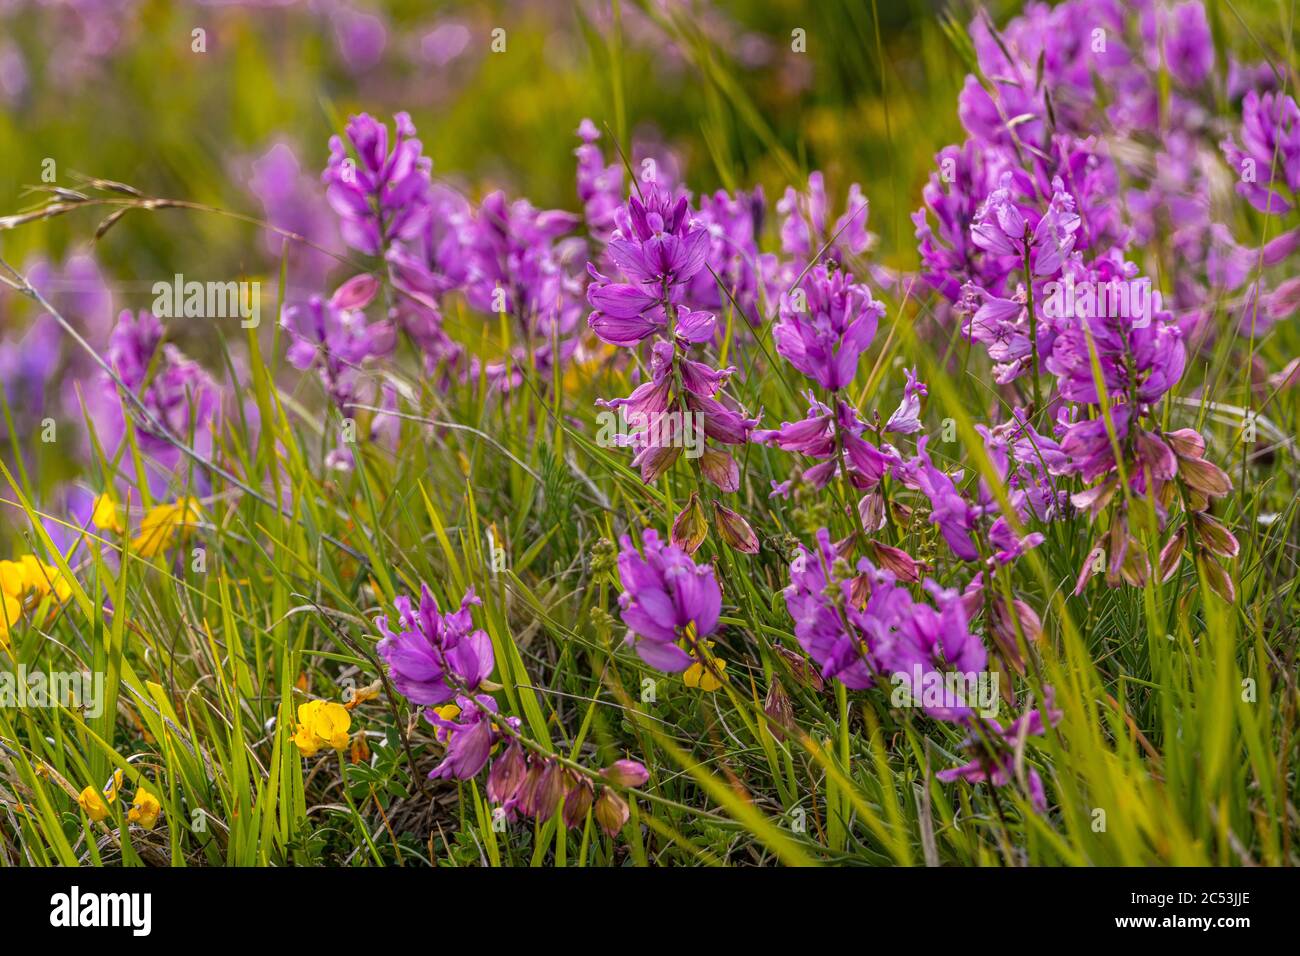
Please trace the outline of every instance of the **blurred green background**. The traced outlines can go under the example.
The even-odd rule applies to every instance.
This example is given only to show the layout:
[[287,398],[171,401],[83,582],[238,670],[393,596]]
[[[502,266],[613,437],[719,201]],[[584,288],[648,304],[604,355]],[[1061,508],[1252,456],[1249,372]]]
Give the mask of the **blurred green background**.
[[[264,211],[248,189],[249,163],[279,141],[293,146],[305,176],[314,181],[327,158],[327,139],[350,113],[410,111],[438,174],[464,186],[474,197],[495,186],[544,206],[574,208],[574,130],[585,115],[630,141],[671,149],[694,191],[763,184],[771,205],[796,171],[823,168],[834,208],[840,206],[849,182],[860,181],[873,203],[872,220],[886,258],[910,261],[910,213],[935,150],[960,136],[954,98],[965,70],[943,36],[934,4],[918,2],[816,2],[669,3],[545,2],[212,5],[147,1],[134,3],[15,4],[0,12],[0,212],[11,214],[34,201],[22,189],[39,181],[44,159],[56,160],[59,185],[71,185],[73,171],[129,182],[150,194],[189,199],[260,216]],[[111,278],[154,277],[188,269],[215,275],[255,272],[271,266],[251,228],[214,218],[170,212],[126,217],[99,245],[98,256]],[[98,220],[92,212],[0,235],[11,263],[39,253],[58,259],[89,238]],[[492,30],[505,29],[505,52],[492,52]],[[791,50],[795,29],[806,31],[806,53]],[[206,53],[192,51],[194,29],[205,30]]]

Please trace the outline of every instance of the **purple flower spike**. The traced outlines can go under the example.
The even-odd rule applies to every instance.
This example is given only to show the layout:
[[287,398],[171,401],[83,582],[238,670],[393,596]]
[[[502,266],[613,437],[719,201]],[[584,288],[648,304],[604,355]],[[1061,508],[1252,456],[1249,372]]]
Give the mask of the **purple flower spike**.
[[422,155],[422,146],[408,114],[402,112],[395,116],[396,141],[389,152],[387,126],[366,114],[352,117],[346,128],[346,136],[357,156],[355,160],[350,157],[343,140],[336,135],[330,139],[330,159],[322,177],[330,204],[341,219],[341,231],[348,244],[365,254],[378,255],[392,240],[416,238],[428,215],[427,200],[432,162]]

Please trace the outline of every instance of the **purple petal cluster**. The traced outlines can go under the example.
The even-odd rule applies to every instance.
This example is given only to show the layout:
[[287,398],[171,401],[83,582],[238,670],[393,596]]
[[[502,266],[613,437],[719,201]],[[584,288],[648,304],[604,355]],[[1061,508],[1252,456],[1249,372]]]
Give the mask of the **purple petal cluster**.
[[488,679],[495,665],[492,643],[487,633],[474,627],[470,607],[481,603],[471,588],[465,595],[458,609],[444,615],[428,586],[423,585],[418,607],[405,594],[394,601],[398,616],[393,629],[386,614],[375,621],[382,638],[378,645],[379,654],[386,661],[394,686],[414,704],[425,706],[444,704],[459,695],[472,694]]
[[628,536],[622,537],[618,565],[619,576],[624,590],[619,599],[622,619],[629,629],[627,641],[646,664],[659,670],[678,673],[699,660],[698,645],[716,630],[721,610],[721,592],[711,566],[696,564],[684,550],[672,544],[663,543],[654,529],[644,529],[639,553]]
[[425,202],[432,163],[422,152],[422,146],[409,115],[403,112],[394,116],[395,138],[390,151],[388,127],[365,113],[351,118],[346,128],[347,143],[339,136],[331,137],[329,162],[322,176],[329,203],[339,217],[343,237],[350,246],[367,255],[380,255],[392,241],[417,236],[429,211]]

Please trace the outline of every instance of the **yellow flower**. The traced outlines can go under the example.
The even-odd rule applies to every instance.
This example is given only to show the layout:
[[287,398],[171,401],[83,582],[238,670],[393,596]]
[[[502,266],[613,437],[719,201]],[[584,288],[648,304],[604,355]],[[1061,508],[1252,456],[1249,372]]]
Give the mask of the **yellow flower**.
[[34,605],[52,592],[61,602],[71,595],[71,587],[57,567],[43,562],[30,553],[15,561],[0,561],[0,592],[18,599],[26,604]]
[[[714,692],[723,685],[719,678],[726,669],[726,661],[719,658],[710,656],[711,666],[718,674],[706,668],[702,662],[697,661],[689,666],[683,674],[683,681],[687,687],[694,688],[707,692]],[[706,649],[713,647],[713,642],[707,642]]]
[[0,648],[9,646],[8,636],[12,627],[17,624],[22,612],[22,605],[17,598],[8,593],[0,593]]
[[135,793],[132,805],[127,815],[127,821],[137,823],[145,829],[152,829],[156,824],[161,811],[161,806],[157,797],[141,786]]
[[71,588],[57,567],[40,561],[32,554],[22,555],[21,561],[25,570],[29,592],[35,596],[37,601],[52,592],[61,602],[71,595]]
[[452,722],[461,713],[461,709],[455,704],[448,704],[431,708],[438,717],[445,721]]
[[91,520],[99,529],[119,534],[125,530],[120,517],[117,504],[110,494],[104,493],[96,497],[93,507]]
[[123,780],[123,771],[119,769],[114,771],[106,785],[99,792],[92,786],[88,786],[78,795],[78,803],[83,811],[88,815],[93,822],[101,822],[109,815],[109,805],[115,801]]
[[81,808],[93,822],[101,822],[109,815],[109,807],[98,791],[92,786],[88,786],[78,795],[78,803]]
[[21,598],[26,588],[26,572],[21,561],[0,560],[0,592],[17,598]]
[[339,703],[320,700],[313,700],[301,704],[298,709],[298,727],[292,740],[305,757],[314,756],[322,746],[341,751],[348,745],[351,716],[347,709]]
[[182,498],[173,503],[156,506],[148,511],[141,520],[140,532],[131,542],[132,549],[141,556],[147,558],[156,556],[172,545],[178,536],[198,522],[200,515],[197,499],[192,498]]

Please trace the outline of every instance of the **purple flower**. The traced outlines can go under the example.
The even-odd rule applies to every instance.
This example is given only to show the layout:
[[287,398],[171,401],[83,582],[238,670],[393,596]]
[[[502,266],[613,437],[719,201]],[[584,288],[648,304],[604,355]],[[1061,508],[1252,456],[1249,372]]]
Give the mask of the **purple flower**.
[[367,274],[360,274],[338,288],[328,301],[314,295],[305,304],[289,306],[285,309],[281,323],[288,336],[287,357],[292,365],[300,370],[318,369],[329,395],[340,404],[352,396],[354,373],[365,359],[389,354],[395,343],[392,325],[386,322],[370,323],[363,311],[373,299],[379,287],[378,280]]
[[387,41],[387,30],[383,20],[374,14],[361,12],[343,7],[333,13],[332,18],[337,48],[348,70],[355,74],[363,73],[378,63],[382,57]]
[[1214,65],[1214,46],[1204,7],[1199,0],[1187,0],[1169,11],[1164,28],[1165,33],[1164,48],[1165,61],[1171,74],[1181,83],[1189,87],[1199,86],[1209,75]]
[[955,555],[962,560],[973,561],[978,558],[978,552],[971,538],[976,522],[977,512],[957,490],[952,477],[934,465],[926,449],[928,441],[928,435],[918,441],[916,458],[895,469],[895,475],[905,483],[922,491],[931,503],[930,521],[938,526],[942,535]]
[[972,784],[986,782],[996,786],[1005,786],[1022,777],[1032,804],[1039,813],[1046,811],[1045,793],[1040,776],[1032,768],[1025,771],[1022,766],[1024,743],[1028,737],[1045,735],[1047,724],[1056,724],[1062,713],[1054,709],[1050,687],[1045,687],[1044,707],[1027,711],[1005,728],[996,720],[981,720],[980,729],[971,733],[962,746],[974,759],[960,767],[938,771],[936,778],[942,782],[964,780]]
[[[342,248],[330,209],[321,194],[315,178],[304,174],[292,147],[280,141],[248,164],[247,187],[261,203],[266,220],[277,229],[294,233],[327,250],[338,251]],[[271,228],[264,231],[264,247],[269,255],[278,260],[282,254],[287,256],[290,287],[287,291],[287,301],[299,301],[301,289],[319,289],[333,263],[331,257],[316,249],[288,239]]]
[[916,368],[906,371],[907,380],[902,401],[886,423],[884,430],[901,434],[912,434],[921,430],[920,413],[920,399],[928,394],[928,389],[925,383],[919,381]]
[[[151,460],[150,482],[160,493],[175,479],[183,455],[175,446],[176,439],[188,444],[199,454],[209,458],[221,391],[205,370],[170,343],[163,344],[163,328],[158,318],[146,310],[136,314],[123,310],[112,333],[104,359],[140,401],[155,425],[140,420],[135,430],[141,451]],[[87,401],[101,447],[111,458],[125,438],[127,410],[137,406],[120,396],[117,385],[107,373],[101,373],[96,390]]]
[[321,179],[327,186],[327,198],[341,220],[342,235],[349,245],[366,254],[379,255],[392,240],[412,238],[418,234],[428,214],[427,198],[431,160],[421,155],[422,147],[409,116],[405,112],[395,115],[396,140],[390,153],[387,127],[366,114],[351,117],[346,129],[347,138],[356,154],[355,160],[350,157],[343,140],[339,136],[330,137],[331,156]]
[[592,237],[603,242],[608,241],[617,227],[616,216],[623,203],[623,168],[620,163],[605,164],[601,149],[596,144],[601,134],[592,121],[584,117],[577,132],[583,143],[574,151],[577,158],[577,192],[584,209],[584,219]]
[[721,607],[721,592],[710,565],[696,565],[681,548],[661,542],[655,530],[647,528],[642,533],[643,556],[639,554],[628,536],[622,536],[618,567],[624,592],[619,599],[622,620],[629,627],[628,642],[647,665],[668,672],[680,672],[697,661],[698,654],[689,653],[677,643],[685,638],[692,651],[717,628]]
[[867,428],[849,403],[842,400],[837,403],[838,432],[830,407],[819,401],[810,391],[807,395],[810,404],[807,416],[800,421],[783,423],[779,429],[754,431],[751,437],[757,443],[776,445],[784,450],[818,459],[820,463],[803,471],[803,479],[816,488],[823,488],[844,469],[847,478],[860,490],[869,490],[877,485],[885,473],[901,459],[889,444],[877,447],[861,437]]
[[[935,157],[938,171],[932,173],[922,193],[926,207],[915,212],[912,217],[925,280],[951,302],[956,302],[965,283],[970,282],[981,288],[1000,291],[1005,277],[1012,266],[1005,259],[987,254],[971,240],[971,230],[984,197],[995,188],[1004,161],[998,152],[982,150],[972,139],[961,147],[947,146]],[[933,214],[936,226],[930,227],[927,211]]]
[[854,283],[851,274],[819,264],[806,276],[801,288],[794,290],[782,300],[779,320],[772,331],[777,350],[799,371],[826,389],[837,391],[847,386],[855,376],[859,357],[872,343],[879,319],[884,313],[884,306],[874,300],[867,286]]
[[1290,211],[1293,203],[1280,192],[1284,188],[1294,197],[1300,190],[1300,108],[1291,96],[1278,92],[1259,93],[1253,89],[1246,93],[1242,106],[1241,147],[1232,139],[1223,142],[1221,146],[1238,179],[1236,190],[1260,212],[1280,215]]
[[760,287],[763,281],[763,257],[759,251],[758,239],[763,223],[765,202],[761,186],[750,193],[737,192],[734,196],[722,191],[700,197],[697,219],[709,233],[710,241],[706,260],[708,267],[696,274],[689,285],[687,300],[707,310],[721,311],[730,308],[733,300],[742,316],[751,323],[759,321]]
[[[987,665],[987,651],[980,639],[969,631],[964,604],[955,593],[943,590],[929,580],[925,585],[938,604],[937,608],[923,602],[907,602],[906,613],[897,614],[888,638],[877,642],[877,655],[882,669],[908,688],[911,699],[920,704],[927,715],[938,720],[960,723],[974,715],[973,701],[943,699],[933,704],[925,693],[926,683],[951,672],[969,678],[985,672]],[[900,607],[903,597],[891,594],[887,602],[883,593],[890,589],[898,590],[892,582],[882,581],[875,584],[865,614],[871,617],[873,601],[880,599],[880,606]]]
[[[685,195],[673,203],[663,189],[651,183],[644,204],[634,197],[616,213],[617,227],[606,251],[628,281],[615,281],[588,264],[591,280],[586,294],[594,309],[588,319],[589,326],[606,343],[632,348],[660,333],[650,350],[651,381],[642,383],[627,398],[597,401],[628,415],[632,430],[615,437],[615,443],[637,449],[633,464],[640,468],[644,482],[653,482],[677,461],[683,447],[697,447],[700,473],[724,491],[735,491],[739,476],[729,455],[706,446],[705,438],[721,444],[744,444],[758,420],[749,418],[729,400],[716,397],[734,369],[717,369],[689,357],[693,347],[716,338],[716,316],[689,306],[690,279],[701,274],[710,248],[710,231],[692,216]],[[694,433],[702,427],[703,438]]]
[[608,244],[609,256],[633,283],[668,288],[690,281],[704,266],[709,246],[709,232],[691,218],[687,196],[683,195],[674,200],[668,192],[651,183],[643,201],[634,195],[616,214],[618,228]]
[[[506,734],[497,728],[498,705],[492,697],[482,694],[471,696],[457,694],[454,705],[442,708],[424,710],[424,718],[436,728],[435,737],[446,746],[446,753],[442,762],[429,773],[429,779],[446,779],[469,780],[478,774],[487,763],[493,746]],[[518,718],[507,718],[511,727],[519,726]]]
[[1046,212],[1039,216],[1035,210],[1015,201],[1012,188],[1014,177],[1007,171],[1002,177],[999,187],[992,192],[977,213],[971,230],[972,242],[978,247],[993,255],[1020,259],[1029,254],[1032,274],[1037,277],[1051,276],[1058,272],[1075,244],[1081,220],[1075,209],[1075,200],[1065,189],[1059,177],[1053,179],[1051,201]]
[[410,598],[404,595],[394,601],[398,614],[398,631],[391,630],[387,615],[377,618],[376,625],[382,637],[377,649],[389,666],[390,675],[396,688],[413,703],[420,705],[442,704],[463,693],[473,693],[486,681],[495,666],[491,639],[484,630],[474,628],[469,608],[480,603],[472,588],[465,595],[458,610],[443,615],[430,589],[423,585],[418,609],[414,608]]
[[855,605],[853,594],[853,571],[834,546],[826,529],[817,532],[817,549],[812,553],[801,546],[790,565],[790,583],[783,592],[788,610],[794,622],[796,638],[802,648],[820,667],[823,678],[837,679],[849,689],[862,689],[873,686],[879,668],[872,648],[892,632],[883,624],[881,610],[908,596],[903,588],[884,594],[876,601],[875,614],[876,626],[866,629],[860,626],[863,620]]
[[876,238],[867,231],[868,205],[857,183],[850,185],[845,211],[828,231],[828,205],[822,172],[814,171],[809,175],[807,192],[802,194],[789,186],[775,208],[782,219],[780,230],[782,252],[801,262],[808,262],[829,241],[828,253],[837,261],[846,253],[856,256],[866,251]]

